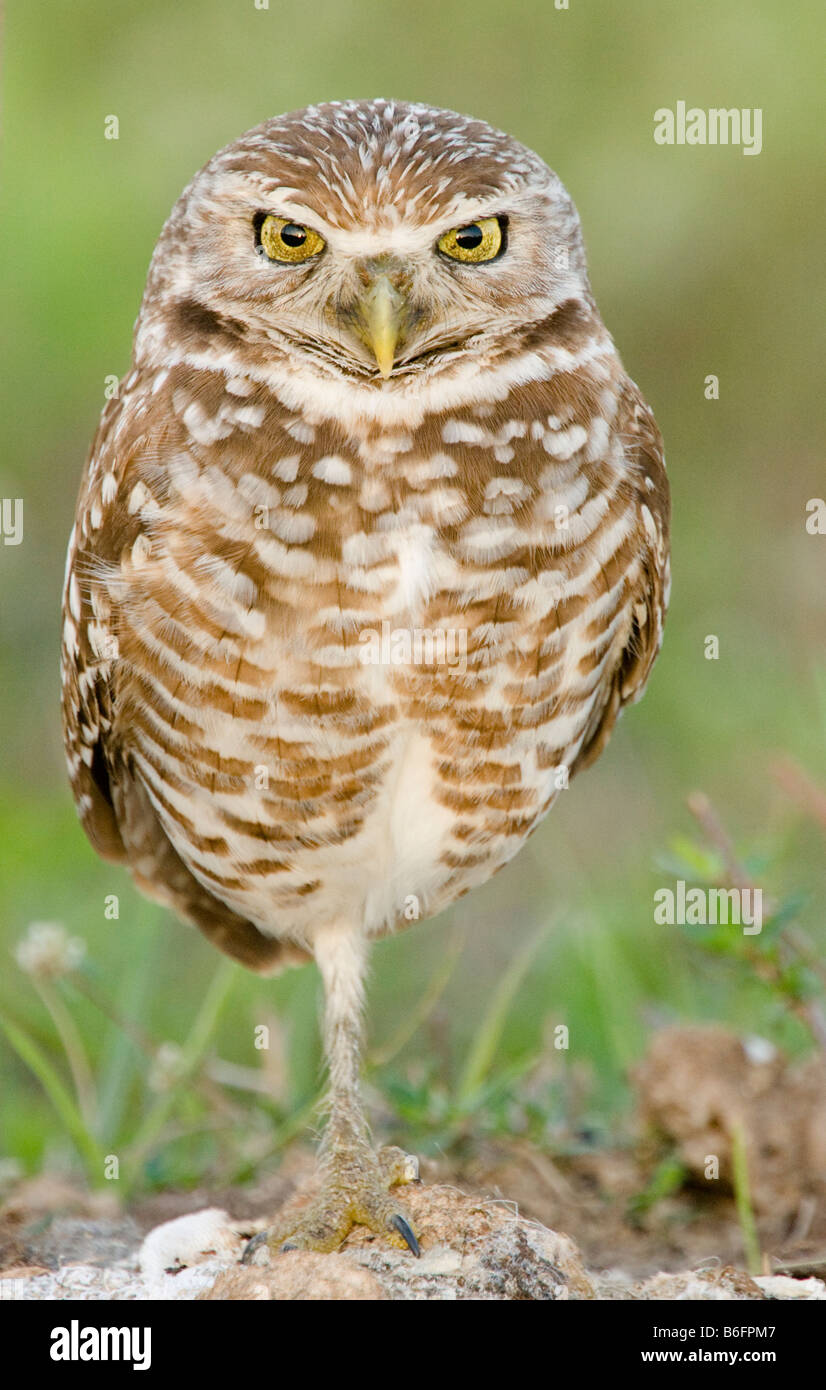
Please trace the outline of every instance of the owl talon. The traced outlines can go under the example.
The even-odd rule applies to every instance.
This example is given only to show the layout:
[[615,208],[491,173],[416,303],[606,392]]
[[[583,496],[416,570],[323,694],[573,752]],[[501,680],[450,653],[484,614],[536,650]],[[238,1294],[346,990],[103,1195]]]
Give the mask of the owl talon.
[[336,1250],[355,1226],[364,1226],[393,1245],[410,1251],[417,1258],[420,1254],[419,1242],[411,1220],[390,1192],[391,1187],[419,1181],[417,1160],[397,1148],[387,1148],[375,1153],[365,1140],[344,1146],[325,1161],[325,1181],[320,1190],[302,1213],[291,1220],[282,1220],[249,1240],[242,1256],[242,1263],[250,1263],[259,1248],[265,1244],[272,1256],[301,1249],[325,1253]]
[[268,1239],[268,1232],[265,1230],[252,1237],[247,1243],[242,1254],[241,1259],[241,1264],[248,1264],[252,1262],[252,1258],[258,1248],[266,1244]]
[[[390,1221],[390,1226],[398,1231],[414,1256],[419,1257],[421,1252],[418,1241],[406,1219],[399,1214],[395,1214]],[[415,1179],[415,1181],[420,1181],[420,1179]]]

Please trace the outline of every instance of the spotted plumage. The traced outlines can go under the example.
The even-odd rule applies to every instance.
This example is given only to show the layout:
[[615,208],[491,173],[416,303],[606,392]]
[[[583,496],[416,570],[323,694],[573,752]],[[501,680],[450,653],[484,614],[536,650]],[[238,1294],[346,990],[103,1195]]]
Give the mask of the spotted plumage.
[[265,123],[214,156],[179,199],[156,248],[136,329],[132,368],[103,414],[82,485],[68,561],[64,619],[64,720],[70,775],[83,826],[99,853],[127,864],[141,889],[165,901],[243,964],[265,971],[315,955],[327,985],[333,1121],[361,1132],[353,1064],[365,941],[440,910],[506,864],[546,813],[566,780],[601,751],[624,704],[640,696],[661,641],[668,586],[668,493],[658,429],[601,321],[588,284],[578,216],[559,180],[536,155],[481,122],[422,106],[378,101],[322,105]]

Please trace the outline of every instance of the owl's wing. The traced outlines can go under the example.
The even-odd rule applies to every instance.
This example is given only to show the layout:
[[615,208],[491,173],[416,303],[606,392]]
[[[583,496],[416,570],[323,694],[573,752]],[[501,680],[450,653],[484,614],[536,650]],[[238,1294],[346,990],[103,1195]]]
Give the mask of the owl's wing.
[[117,620],[105,581],[119,572],[123,554],[132,548],[143,528],[138,507],[131,505],[136,460],[148,454],[155,460],[163,456],[168,428],[151,410],[125,411],[122,400],[112,399],[104,410],[85,470],[68,551],[64,589],[61,670],[64,743],[72,791],[83,828],[98,853],[107,860],[126,863],[142,892],[172,908],[178,915],[193,923],[220,949],[249,968],[268,974],[309,958],[299,947],[265,935],[210,893],[188,870],[169,840],[118,736],[117,709],[125,675],[119,649]]
[[607,742],[623,707],[642,696],[653,664],[662,644],[663,626],[670,590],[669,538],[670,530],[670,494],[665,465],[662,438],[652,413],[633,382],[629,380],[617,415],[616,428],[624,443],[638,502],[638,541],[641,563],[637,568],[637,578],[630,596],[632,621],[629,635],[608,684],[604,701],[596,707],[580,750],[570,769],[571,774],[587,767],[597,758]]
[[[108,606],[100,585],[95,582],[96,573],[119,554],[129,537],[118,535],[118,509],[113,506],[128,459],[124,453],[119,468],[114,447],[115,431],[122,407],[117,398],[110,400],[103,412],[83,475],[67,556],[63,598],[61,675],[64,745],[72,790],[82,826],[97,852],[106,859],[122,862],[128,857],[114,810],[111,787],[110,740],[114,708],[114,670],[117,640],[108,623]],[[137,518],[131,518],[132,532],[137,535]]]

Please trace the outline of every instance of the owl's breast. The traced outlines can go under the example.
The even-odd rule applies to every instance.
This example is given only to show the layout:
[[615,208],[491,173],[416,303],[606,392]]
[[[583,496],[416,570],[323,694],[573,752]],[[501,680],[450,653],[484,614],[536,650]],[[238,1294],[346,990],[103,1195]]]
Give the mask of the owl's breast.
[[127,754],[176,850],[201,883],[263,930],[304,942],[331,913],[355,916],[374,932],[436,911],[510,859],[567,782],[567,771],[589,729],[630,624],[621,566],[610,567],[631,533],[629,502],[570,459],[582,441],[572,429],[553,431],[553,444],[509,407],[496,419],[449,418],[409,432],[375,433],[358,440],[284,414],[274,428],[262,430],[255,398],[208,416],[203,402],[178,395],[175,406],[189,443],[129,482],[128,509],[141,523],[106,591],[119,644],[117,722]]

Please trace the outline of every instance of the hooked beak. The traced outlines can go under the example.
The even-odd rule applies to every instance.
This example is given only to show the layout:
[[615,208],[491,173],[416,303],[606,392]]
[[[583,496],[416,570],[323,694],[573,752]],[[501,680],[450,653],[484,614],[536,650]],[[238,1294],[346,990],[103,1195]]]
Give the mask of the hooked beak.
[[402,336],[407,310],[406,296],[394,286],[387,274],[382,273],[372,279],[367,289],[359,298],[358,307],[363,339],[374,355],[382,377],[388,379],[393,368],[397,347]]

